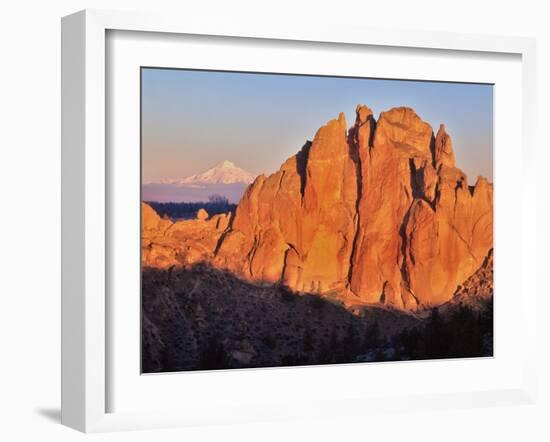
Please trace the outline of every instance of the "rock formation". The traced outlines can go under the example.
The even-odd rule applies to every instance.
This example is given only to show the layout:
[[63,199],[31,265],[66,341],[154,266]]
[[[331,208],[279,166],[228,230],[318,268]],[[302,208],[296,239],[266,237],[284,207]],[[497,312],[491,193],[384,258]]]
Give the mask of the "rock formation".
[[145,267],[168,268],[175,265],[184,265],[211,260],[214,254],[217,245],[220,238],[229,225],[230,215],[226,214],[215,215],[208,219],[208,213],[203,209],[199,210],[196,219],[173,222],[167,219],[161,219],[148,204],[142,202],[142,262]]
[[196,217],[196,219],[204,221],[205,220],[208,218],[208,212],[203,208],[202,208],[198,210]]
[[402,107],[382,112],[377,122],[368,106],[357,106],[355,124],[348,130],[343,113],[319,129],[312,142],[308,142],[275,173],[267,177],[262,174],[247,188],[232,219],[227,215],[175,223],[155,218],[147,205],[143,205],[143,265],[157,267],[203,262],[231,272],[237,277],[260,284],[282,284],[297,292],[325,295],[331,293],[348,304],[384,304],[402,309],[411,310],[443,304],[451,299],[457,288],[480,267],[493,245],[493,185],[480,176],[474,186],[469,185],[465,174],[456,166],[451,138],[442,124],[435,136],[431,127],[410,108]]
[[[463,283],[459,285],[451,300],[439,307],[439,311],[444,314],[452,311],[458,306],[465,306],[477,312],[482,312],[486,309],[488,304],[492,302],[494,289],[493,288],[493,250],[491,249],[479,269],[475,272]],[[489,310],[492,312],[492,308]]]

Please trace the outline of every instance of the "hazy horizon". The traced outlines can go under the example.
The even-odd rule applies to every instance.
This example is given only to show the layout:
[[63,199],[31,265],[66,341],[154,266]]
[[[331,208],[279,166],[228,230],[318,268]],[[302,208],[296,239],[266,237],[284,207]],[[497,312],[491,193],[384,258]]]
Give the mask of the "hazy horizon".
[[345,112],[348,128],[354,123],[356,104],[365,104],[372,108],[377,119],[380,113],[393,107],[404,106],[410,107],[437,132],[440,123],[444,123],[452,138],[458,167],[465,171],[471,185],[480,174],[493,181],[493,85],[353,78],[182,70],[176,69],[142,68],[142,180],[144,184],[170,179],[176,179],[202,172],[227,159],[255,175],[274,173],[284,161],[299,150],[306,140],[312,140],[318,128],[341,112]]

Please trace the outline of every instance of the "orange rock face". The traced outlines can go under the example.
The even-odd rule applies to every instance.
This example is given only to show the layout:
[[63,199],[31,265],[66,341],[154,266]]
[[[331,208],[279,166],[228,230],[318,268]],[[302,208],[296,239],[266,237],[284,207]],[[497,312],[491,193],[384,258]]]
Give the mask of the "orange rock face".
[[142,202],[142,265],[151,267],[166,268],[176,265],[183,265],[210,261],[214,255],[215,249],[222,234],[228,227],[230,219],[229,214],[216,215],[206,220],[202,214],[194,220],[186,220],[173,223],[169,220],[160,218],[151,206]]
[[[398,308],[411,310],[441,304],[451,299],[457,288],[479,268],[493,244],[493,187],[485,178],[479,178],[474,186],[469,186],[466,175],[457,168],[451,139],[442,124],[435,136],[431,127],[410,108],[396,108],[381,113],[377,122],[368,106],[357,106],[355,124],[348,130],[343,114],[319,129],[312,142],[308,142],[275,173],[269,176],[259,176],[246,190],[231,221],[228,215],[218,215],[208,219],[202,215],[196,220],[179,222],[169,226],[148,205],[143,208],[144,265],[165,266],[205,261],[247,280],[263,284],[281,283],[298,292],[332,294],[351,304],[381,303]],[[162,248],[178,250],[173,253],[159,253]]]
[[350,153],[344,114],[340,114],[338,119],[330,121],[317,132],[312,143],[307,143],[298,154],[284,163],[278,172],[267,178],[258,177],[244,195],[238,207],[231,231],[223,242],[218,252],[217,262],[244,277],[261,282],[271,283],[281,281],[296,290],[308,292],[322,292],[334,289],[343,289],[347,285],[356,224],[357,178],[357,162]]
[[[361,197],[358,203],[358,212],[359,218],[356,244],[350,281],[350,288],[353,293],[367,302],[382,302],[400,307],[414,307],[415,300],[405,288],[406,284],[403,268],[404,240],[404,224],[412,204],[417,196],[415,164],[429,165],[430,159],[430,144],[433,136],[430,126],[419,118],[410,108],[397,108],[381,114],[375,128],[372,144],[366,145],[359,139],[359,146],[361,169]],[[390,293],[384,293],[384,286],[391,287]]]

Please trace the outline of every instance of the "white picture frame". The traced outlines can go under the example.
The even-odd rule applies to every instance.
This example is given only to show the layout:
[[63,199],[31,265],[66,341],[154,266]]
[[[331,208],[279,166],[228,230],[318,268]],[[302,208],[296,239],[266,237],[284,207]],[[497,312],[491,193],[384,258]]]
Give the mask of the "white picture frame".
[[62,424],[86,432],[192,425],[220,422],[241,422],[292,417],[328,416],[336,414],[367,414],[374,410],[392,412],[409,409],[427,409],[532,403],[536,396],[534,339],[526,339],[521,384],[510,388],[452,393],[435,393],[371,398],[367,397],[316,399],[310,408],[267,406],[242,403],[227,415],[198,411],[192,415],[183,411],[108,412],[108,394],[112,386],[108,375],[110,360],[108,333],[110,311],[107,296],[109,230],[106,226],[108,201],[107,146],[106,121],[108,115],[106,74],[107,52],[106,37],[108,31],[137,31],[170,34],[249,38],[293,42],[330,43],[376,46],[382,48],[422,48],[446,51],[467,51],[482,55],[486,53],[513,54],[521,57],[522,90],[521,129],[521,147],[518,151],[522,167],[521,261],[522,323],[526,336],[534,337],[536,312],[535,261],[536,254],[534,172],[535,40],[524,38],[404,31],[397,33],[385,30],[315,25],[296,27],[280,23],[270,28],[262,24],[234,25],[227,23],[222,26],[190,18],[168,17],[108,11],[86,10],[63,18],[62,23]]

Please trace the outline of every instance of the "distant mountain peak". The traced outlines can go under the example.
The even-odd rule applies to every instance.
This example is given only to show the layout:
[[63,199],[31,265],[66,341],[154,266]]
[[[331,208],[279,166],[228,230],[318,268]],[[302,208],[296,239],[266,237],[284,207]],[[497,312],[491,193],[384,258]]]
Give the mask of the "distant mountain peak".
[[232,169],[237,168],[238,168],[234,163],[228,160],[225,160],[221,162],[214,168]]
[[249,172],[239,167],[233,162],[228,160],[224,160],[213,167],[201,173],[185,177],[180,179],[168,180],[163,181],[163,183],[184,185],[189,184],[234,184],[238,183],[249,184],[253,182],[255,176]]

